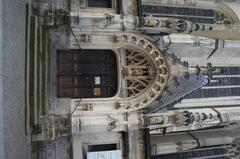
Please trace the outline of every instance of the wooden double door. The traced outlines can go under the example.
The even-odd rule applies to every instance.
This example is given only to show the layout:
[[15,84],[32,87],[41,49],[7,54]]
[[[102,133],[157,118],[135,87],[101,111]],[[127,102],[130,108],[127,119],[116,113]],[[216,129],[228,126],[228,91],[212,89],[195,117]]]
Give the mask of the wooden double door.
[[117,63],[116,56],[114,52],[110,50],[82,50],[59,50],[57,53],[57,94],[58,98],[101,98],[112,97],[116,94],[118,85],[117,70]]

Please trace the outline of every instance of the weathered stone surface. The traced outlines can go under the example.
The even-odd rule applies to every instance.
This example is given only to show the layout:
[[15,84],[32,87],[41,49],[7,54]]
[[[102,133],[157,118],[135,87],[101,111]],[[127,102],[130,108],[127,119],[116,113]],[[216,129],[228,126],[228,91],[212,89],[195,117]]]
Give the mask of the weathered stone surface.
[[17,0],[5,1],[0,0],[0,10],[1,14],[0,23],[0,37],[3,37],[3,39],[0,38],[0,44],[1,48],[0,55],[0,159],[26,159],[30,158],[30,138],[25,136],[25,95],[25,32],[26,0],[21,1]]
[[3,91],[2,78],[3,80],[2,71],[2,53],[3,55],[2,48],[2,0],[0,0],[0,159],[4,159],[4,145],[2,141],[3,141],[3,129],[4,131],[3,126]]

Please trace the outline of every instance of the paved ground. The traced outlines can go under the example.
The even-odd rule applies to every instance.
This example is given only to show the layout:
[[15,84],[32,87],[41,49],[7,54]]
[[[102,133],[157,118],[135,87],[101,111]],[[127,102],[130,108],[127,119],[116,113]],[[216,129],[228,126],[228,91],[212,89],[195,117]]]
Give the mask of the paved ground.
[[25,104],[24,100],[25,74],[25,17],[26,10],[25,7],[26,3],[25,0],[0,0],[0,21],[0,159],[26,159],[30,158],[29,154],[30,142],[30,138],[25,136]]

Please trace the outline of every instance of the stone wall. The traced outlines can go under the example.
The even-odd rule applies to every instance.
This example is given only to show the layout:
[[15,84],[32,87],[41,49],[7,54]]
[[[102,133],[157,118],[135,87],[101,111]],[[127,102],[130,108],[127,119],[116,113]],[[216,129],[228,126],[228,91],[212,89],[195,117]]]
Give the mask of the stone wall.
[[[20,0],[22,1],[16,0],[7,1],[2,0],[2,9],[0,9],[2,13],[2,17],[0,19],[2,22],[2,28],[0,24],[0,28],[2,29],[2,34],[3,40],[0,39],[2,45],[0,55],[0,61],[2,61],[2,65],[0,65],[0,98],[2,95],[2,102],[0,102],[0,125],[2,121],[4,125],[0,126],[0,130],[3,128],[0,132],[0,159],[26,159],[30,158],[29,151],[30,153],[30,137],[25,136],[25,34],[26,0]],[[1,156],[1,154],[4,147],[4,156]],[[1,148],[1,144],[5,145]],[[1,136],[1,131],[2,133],[2,139]]]
[[2,0],[0,0],[0,159],[4,159],[4,145],[2,141],[3,141],[3,129],[4,131],[3,126],[3,87],[2,82],[3,82],[2,65],[2,53],[3,55],[2,48]]

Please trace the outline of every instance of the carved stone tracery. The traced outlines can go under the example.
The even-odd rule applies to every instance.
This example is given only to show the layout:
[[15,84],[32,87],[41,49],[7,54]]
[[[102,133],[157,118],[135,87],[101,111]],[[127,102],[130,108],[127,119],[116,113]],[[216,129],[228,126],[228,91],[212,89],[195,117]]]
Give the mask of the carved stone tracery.
[[137,95],[149,87],[149,86],[152,82],[155,75],[156,75],[156,71],[155,71],[147,57],[140,53],[133,50],[126,50],[126,66],[124,66],[123,71],[123,76],[127,83],[127,89],[126,87],[127,93],[127,97],[132,97]]
[[163,91],[168,79],[170,72],[167,61],[164,56],[162,51],[146,37],[134,34],[122,34],[118,39],[121,44],[121,48],[127,48],[126,65],[123,69],[123,77],[127,82],[127,98],[125,98],[119,102],[120,107],[117,109],[134,110],[141,109],[146,107],[155,100],[156,100]]

